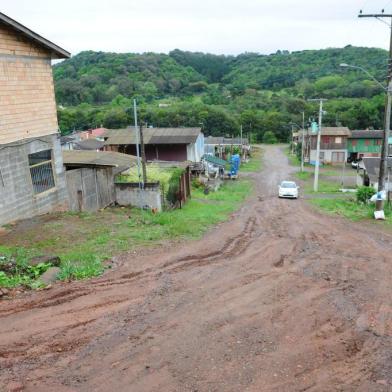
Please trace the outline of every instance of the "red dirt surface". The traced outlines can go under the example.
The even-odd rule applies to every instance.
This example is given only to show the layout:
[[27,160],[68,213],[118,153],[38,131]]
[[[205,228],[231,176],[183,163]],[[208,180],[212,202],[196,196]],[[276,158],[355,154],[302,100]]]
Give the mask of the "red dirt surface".
[[317,212],[301,200],[279,200],[276,195],[278,182],[291,176],[287,159],[278,147],[267,147],[263,172],[255,175],[256,191],[250,201],[227,222],[213,229],[201,240],[149,251],[142,256],[124,255],[117,260],[119,266],[98,279],[56,285],[51,290],[25,295],[13,300],[0,302],[0,390],[4,391],[21,382],[25,391],[199,391],[392,391],[392,236],[373,225],[363,226]]

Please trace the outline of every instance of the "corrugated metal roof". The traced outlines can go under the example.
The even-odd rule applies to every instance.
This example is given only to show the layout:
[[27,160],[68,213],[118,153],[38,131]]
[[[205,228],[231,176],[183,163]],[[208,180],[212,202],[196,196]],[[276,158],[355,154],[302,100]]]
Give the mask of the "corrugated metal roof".
[[[241,138],[237,137],[235,138],[215,137],[210,136],[205,138],[205,142],[204,143],[208,145],[241,145]],[[248,138],[242,138],[242,144],[244,145],[248,145],[249,143]]]
[[[145,144],[186,144],[195,143],[198,137],[201,133],[201,128],[143,128],[143,138]],[[114,130],[107,130],[103,136],[106,138],[105,145],[123,145],[136,144],[136,134],[134,126],[129,128]]]
[[[380,162],[380,158],[376,157],[366,157],[362,158],[363,165],[368,175],[372,182],[377,182],[379,174]],[[387,162],[388,171],[391,170],[392,166],[392,158],[388,157]],[[387,178],[387,173],[385,175]]]
[[88,167],[95,166],[121,167],[125,168],[129,168],[135,166],[137,162],[137,157],[130,155],[116,152],[98,151],[100,152],[94,151],[70,150],[72,151],[63,151],[63,162],[65,166],[84,166]]
[[218,157],[213,156],[211,155],[205,154],[204,156],[203,154],[202,160],[204,160],[210,163],[214,164],[218,166],[225,166],[229,164],[230,163]]
[[52,59],[59,59],[68,58],[71,56],[69,52],[60,47],[24,26],[18,22],[12,19],[6,15],[0,12],[0,22],[8,26],[22,34],[42,46],[49,50],[52,54]]
[[382,130],[352,130],[351,133],[350,139],[363,139],[361,138],[368,139],[382,139],[384,135],[384,131]]

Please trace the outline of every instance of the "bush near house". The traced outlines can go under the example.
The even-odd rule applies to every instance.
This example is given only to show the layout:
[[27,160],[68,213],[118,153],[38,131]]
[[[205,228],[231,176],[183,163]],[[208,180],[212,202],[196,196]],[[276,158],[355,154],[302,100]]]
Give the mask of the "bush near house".
[[371,197],[375,194],[375,190],[372,187],[362,186],[357,189],[356,196],[357,202],[365,204],[368,204]]

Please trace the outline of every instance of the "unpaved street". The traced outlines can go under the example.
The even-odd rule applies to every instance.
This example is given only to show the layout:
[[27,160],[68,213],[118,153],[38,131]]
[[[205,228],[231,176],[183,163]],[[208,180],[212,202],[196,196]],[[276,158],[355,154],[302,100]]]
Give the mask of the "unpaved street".
[[98,279],[56,285],[53,289],[27,295],[20,299],[0,302],[0,391],[6,391],[11,382],[22,382],[25,391],[199,391],[392,391],[392,236],[370,225],[364,226],[318,213],[302,200],[279,200],[276,195],[278,182],[289,177],[290,169],[286,158],[278,146],[266,147],[263,172],[255,175],[255,195],[231,220],[213,229],[201,240],[149,251],[141,255],[128,254],[119,258],[117,268]]

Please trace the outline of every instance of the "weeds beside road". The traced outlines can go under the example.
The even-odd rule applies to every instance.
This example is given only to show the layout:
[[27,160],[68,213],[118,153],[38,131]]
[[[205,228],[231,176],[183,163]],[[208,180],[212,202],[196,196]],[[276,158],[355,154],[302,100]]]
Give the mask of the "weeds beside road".
[[[313,192],[314,167],[306,164],[304,172],[298,171],[294,174],[300,182],[302,189],[302,193],[307,200],[314,206],[328,213],[341,216],[356,222],[361,221],[370,221],[374,222],[374,203],[367,204],[358,203],[355,193],[344,193],[339,190],[342,188],[342,168],[328,165],[320,167],[318,188],[318,192]],[[384,209],[386,220],[383,224],[392,225],[392,207],[387,205]],[[299,168],[300,162],[296,156],[291,155],[289,149],[285,151],[291,165]],[[356,175],[356,171],[352,170],[350,165],[346,165],[346,169],[344,174],[345,178],[351,178],[352,181]],[[354,188],[352,185],[348,188]]]
[[[100,275],[110,264],[104,263],[121,252],[133,250],[139,247],[159,245],[162,241],[198,238],[213,225],[227,219],[249,195],[252,189],[252,182],[246,178],[235,181],[228,181],[216,192],[205,195],[201,189],[194,189],[190,200],[180,209],[155,214],[135,208],[127,208],[111,207],[95,213],[73,213],[51,214],[36,218],[10,226],[0,238],[0,254],[14,259],[18,266],[23,267],[31,257],[48,254],[58,255],[61,261],[59,278],[63,280],[74,279],[81,279]],[[8,279],[4,275],[0,281],[0,287],[14,287],[21,284],[35,288],[35,277],[28,277],[20,267],[17,273]],[[260,163],[256,160],[252,164],[255,168]]]

